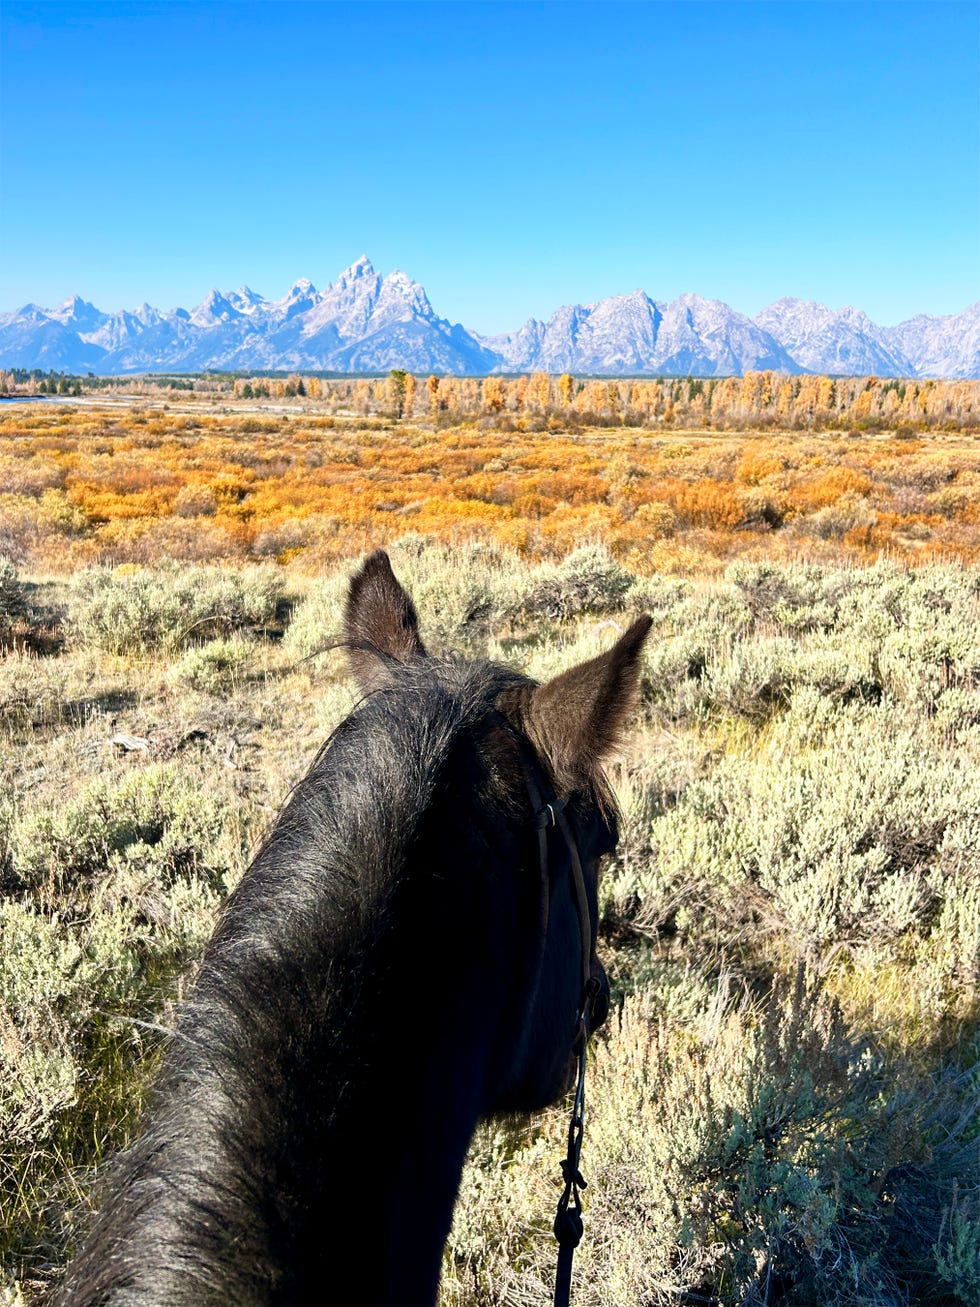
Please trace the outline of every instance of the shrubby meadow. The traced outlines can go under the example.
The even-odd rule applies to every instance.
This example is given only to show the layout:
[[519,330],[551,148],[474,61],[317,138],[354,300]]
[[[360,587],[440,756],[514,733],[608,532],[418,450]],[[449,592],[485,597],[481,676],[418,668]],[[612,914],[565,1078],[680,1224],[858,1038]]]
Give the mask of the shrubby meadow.
[[[68,1258],[103,1161],[132,1135],[174,1010],[220,907],[286,795],[355,697],[333,638],[348,574],[366,549],[385,544],[434,648],[487,652],[543,678],[606,647],[636,613],[653,615],[636,724],[613,771],[623,834],[602,883],[600,944],[618,1000],[592,1057],[583,1163],[590,1198],[573,1287],[581,1307],[714,1303],[883,1307],[980,1301],[980,639],[980,447],[968,432],[655,431],[622,426],[532,432],[477,421],[440,429],[379,417],[52,407],[0,411],[0,733],[0,1304],[38,1301]],[[546,1304],[557,1254],[551,1234],[566,1116],[560,1111],[480,1129],[465,1172],[445,1265],[440,1307]]]

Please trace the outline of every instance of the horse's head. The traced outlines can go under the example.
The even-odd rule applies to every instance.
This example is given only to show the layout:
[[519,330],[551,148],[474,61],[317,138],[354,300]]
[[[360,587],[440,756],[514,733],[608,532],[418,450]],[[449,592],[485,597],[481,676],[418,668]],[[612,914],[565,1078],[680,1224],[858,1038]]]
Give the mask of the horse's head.
[[[483,704],[451,784],[479,790],[479,805],[456,805],[470,824],[483,821],[480,848],[488,850],[500,925],[486,973],[505,988],[486,1088],[485,1113],[534,1110],[550,1103],[571,1087],[579,1042],[601,1024],[608,1011],[608,982],[596,952],[599,865],[617,842],[615,805],[601,766],[616,745],[637,691],[641,650],[652,621],[645,616],[636,621],[607,652],[541,684],[497,668],[492,697]],[[366,692],[397,686],[402,675],[429,658],[419,635],[416,609],[392,572],[387,555],[379,551],[369,557],[351,583],[346,612],[347,647],[355,675]]]

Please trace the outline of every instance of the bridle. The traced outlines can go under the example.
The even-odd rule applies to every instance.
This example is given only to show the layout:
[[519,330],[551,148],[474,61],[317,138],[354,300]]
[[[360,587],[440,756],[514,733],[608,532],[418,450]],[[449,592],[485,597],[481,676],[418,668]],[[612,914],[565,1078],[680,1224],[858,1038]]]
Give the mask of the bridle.
[[561,1161],[564,1188],[558,1203],[553,1228],[559,1248],[553,1307],[569,1307],[572,1259],[583,1233],[581,1190],[588,1186],[578,1167],[584,1131],[585,1081],[588,1040],[600,986],[591,973],[592,927],[583,867],[578,845],[565,812],[570,796],[544,798],[534,772],[541,772],[540,764],[530,747],[507,723],[508,731],[516,739],[533,816],[533,825],[538,841],[540,886],[539,949],[538,969],[531,995],[532,1006],[540,981],[550,910],[550,882],[548,848],[548,830],[554,827],[560,831],[569,854],[580,937],[582,984],[573,1048],[577,1048],[578,1071],[568,1131],[566,1156]]

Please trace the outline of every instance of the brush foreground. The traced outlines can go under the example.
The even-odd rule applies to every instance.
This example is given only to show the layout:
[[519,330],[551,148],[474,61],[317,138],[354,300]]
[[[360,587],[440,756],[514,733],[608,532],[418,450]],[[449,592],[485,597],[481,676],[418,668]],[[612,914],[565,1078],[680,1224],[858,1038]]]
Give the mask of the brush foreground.
[[[848,440],[807,434],[655,440],[622,430],[570,437],[474,431],[399,434],[230,416],[201,431],[160,413],[114,434],[104,414],[4,412],[2,547],[15,561],[0,568],[0,723],[8,754],[0,784],[0,1249],[3,1302],[28,1301],[57,1279],[88,1213],[98,1164],[131,1138],[187,972],[277,808],[353,701],[340,655],[317,653],[337,632],[347,576],[365,542],[386,543],[433,646],[489,655],[543,680],[602,649],[640,612],[651,612],[639,723],[615,777],[623,815],[620,847],[600,886],[600,947],[620,1004],[596,1043],[583,1162],[591,1200],[575,1271],[577,1304],[600,1307],[687,1303],[833,1305],[974,1304],[980,1296],[980,1038],[977,1001],[980,966],[980,573],[975,566],[980,448],[968,437]],[[441,1307],[546,1303],[556,1256],[550,1232],[565,1121],[559,1109],[525,1126],[483,1128],[470,1152],[444,1265]],[[787,509],[778,522],[746,514],[762,495]]]

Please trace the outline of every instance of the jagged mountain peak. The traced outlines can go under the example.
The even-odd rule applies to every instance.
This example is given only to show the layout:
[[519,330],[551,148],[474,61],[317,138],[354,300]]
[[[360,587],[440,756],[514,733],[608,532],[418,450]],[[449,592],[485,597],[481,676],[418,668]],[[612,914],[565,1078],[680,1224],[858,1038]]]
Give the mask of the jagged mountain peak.
[[52,314],[52,316],[63,317],[68,317],[80,311],[88,309],[94,309],[94,305],[87,301],[77,294],[73,294],[66,299]]
[[55,310],[49,316],[63,325],[79,333],[86,333],[98,329],[106,320],[108,316],[76,293],[67,299]]
[[407,286],[414,286],[418,284],[400,269],[396,268],[384,279],[396,285]]
[[342,272],[337,280],[336,286],[346,286],[356,281],[377,276],[374,266],[367,255],[362,255]]
[[247,314],[253,314],[265,310],[268,306],[268,301],[261,295],[244,284],[235,290],[226,293],[225,298],[237,311]]
[[963,379],[980,377],[980,301],[975,301],[959,314],[942,317],[922,314],[890,328],[884,329],[884,335],[893,348],[904,356],[914,358],[919,371],[917,375]]
[[107,315],[76,294],[51,311],[32,304],[0,317],[0,367],[49,367],[114,374],[141,371],[268,368],[382,372],[391,367],[454,373],[537,370],[605,374],[674,374],[727,375],[753,369],[887,375],[980,377],[980,300],[959,314],[941,318],[922,314],[892,328],[878,327],[862,310],[849,306],[834,311],[813,301],[783,296],[751,319],[722,302],[689,291],[671,301],[655,300],[641,287],[586,304],[564,304],[543,321],[531,316],[518,331],[482,338],[437,316],[422,285],[399,268],[383,276],[363,254],[320,292],[307,277],[299,278],[282,298],[270,302],[246,285],[223,294],[214,287],[196,308],[162,313],[149,305]]
[[242,315],[217,288],[212,288],[201,303],[192,312],[190,316],[191,323],[203,327],[211,326],[221,322],[227,322]]
[[841,374],[913,375],[917,366],[889,335],[889,331],[874,324],[863,311],[849,306],[834,310],[818,302],[784,297],[760,312],[753,321],[776,338],[804,371]]
[[425,291],[421,284],[411,278],[401,270],[396,269],[382,279],[377,306],[390,304],[395,310],[410,313],[416,313],[424,317],[435,316]]
[[295,281],[281,299],[266,304],[267,309],[275,320],[295,319],[308,311],[318,303],[320,296],[313,282],[303,276]]

